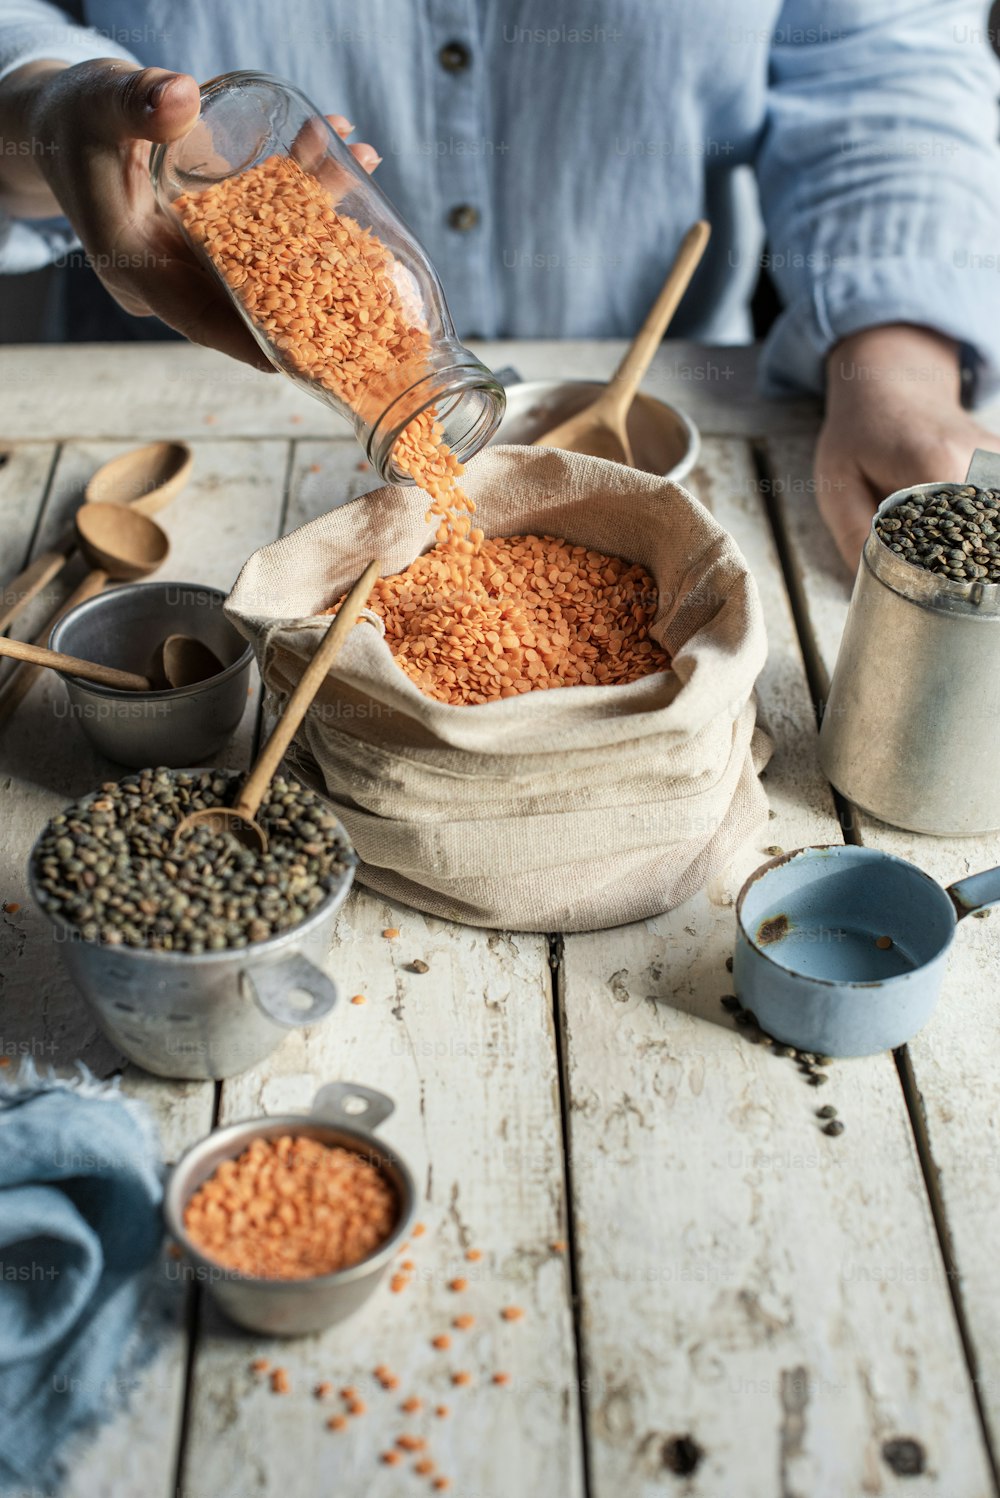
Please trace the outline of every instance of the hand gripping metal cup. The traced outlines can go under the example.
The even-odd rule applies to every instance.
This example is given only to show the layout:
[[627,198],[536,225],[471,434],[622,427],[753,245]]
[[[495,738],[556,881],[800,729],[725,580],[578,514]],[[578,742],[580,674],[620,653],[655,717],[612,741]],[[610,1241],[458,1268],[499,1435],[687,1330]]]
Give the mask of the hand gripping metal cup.
[[[172,1170],[165,1187],[164,1210],[167,1227],[186,1257],[185,1272],[204,1284],[230,1319],[250,1330],[273,1336],[295,1336],[316,1332],[348,1317],[373,1293],[397,1250],[408,1235],[417,1210],[417,1192],[413,1177],[405,1161],[372,1132],[394,1111],[394,1101],[386,1095],[357,1083],[335,1082],[318,1091],[310,1113],[254,1118],[220,1128],[187,1151]],[[223,1161],[236,1158],[256,1139],[273,1139],[285,1135],[304,1136],[324,1144],[354,1150],[381,1171],[396,1193],[398,1210],[394,1228],[381,1245],[365,1259],[347,1269],[306,1279],[278,1280],[244,1276],[206,1257],[190,1239],[183,1224],[187,1202]]]
[[[904,560],[881,541],[873,524],[864,549],[820,731],[820,765],[834,786],[857,806],[891,825],[933,835],[968,835],[1000,829],[1000,775],[996,774],[998,730],[1000,726],[1000,584],[952,580]],[[1000,455],[977,450],[965,482],[981,488],[1000,489]],[[961,490],[962,484],[922,484],[891,494],[879,507],[875,520],[911,496]]]

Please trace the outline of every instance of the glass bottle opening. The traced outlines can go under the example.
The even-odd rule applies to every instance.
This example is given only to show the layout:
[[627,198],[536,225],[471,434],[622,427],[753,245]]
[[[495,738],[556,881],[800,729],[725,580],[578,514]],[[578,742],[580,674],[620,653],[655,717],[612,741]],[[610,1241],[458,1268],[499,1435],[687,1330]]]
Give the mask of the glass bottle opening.
[[506,406],[504,389],[489,370],[459,345],[459,358],[443,367],[437,365],[393,401],[381,415],[369,431],[362,420],[358,422],[358,433],[373,467],[387,483],[412,485],[415,481],[411,474],[399,467],[394,454],[395,445],[407,427],[421,411],[431,410],[443,429],[443,441],[461,463],[484,447],[500,425]]

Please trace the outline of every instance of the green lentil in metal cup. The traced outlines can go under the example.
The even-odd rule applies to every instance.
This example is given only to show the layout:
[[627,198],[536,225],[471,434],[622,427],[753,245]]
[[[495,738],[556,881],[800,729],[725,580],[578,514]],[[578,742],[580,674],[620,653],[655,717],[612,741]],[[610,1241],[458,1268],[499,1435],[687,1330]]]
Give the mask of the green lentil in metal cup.
[[49,822],[36,848],[35,866],[41,902],[47,911],[78,929],[85,941],[193,954],[244,948],[295,927],[340,883],[353,858],[338,818],[319,795],[291,779],[276,776],[262,802],[257,818],[269,837],[266,855],[241,847],[230,834],[199,827],[178,840],[173,836],[178,823],[187,812],[231,803],[241,776],[230,771],[177,772],[160,767],[102,785],[99,795],[72,805]]
[[991,584],[1000,582],[1000,491],[980,489],[973,485],[942,485],[924,493],[912,493],[876,519],[875,530],[880,539],[903,560],[957,582],[977,582]]

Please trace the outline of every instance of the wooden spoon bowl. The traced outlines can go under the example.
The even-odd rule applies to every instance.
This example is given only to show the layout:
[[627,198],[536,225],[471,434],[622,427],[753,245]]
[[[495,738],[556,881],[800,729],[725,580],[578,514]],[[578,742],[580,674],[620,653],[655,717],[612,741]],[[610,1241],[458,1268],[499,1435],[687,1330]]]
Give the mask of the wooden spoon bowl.
[[146,515],[151,515],[169,503],[189,480],[194,456],[188,444],[182,442],[160,441],[126,452],[102,465],[94,474],[86,486],[84,496],[86,503],[103,503],[126,504]]
[[165,639],[162,646],[162,665],[163,675],[169,687],[175,689],[188,687],[209,680],[225,669],[214,651],[200,640],[191,636],[182,634],[172,634]]
[[701,259],[711,233],[707,222],[699,221],[687,231],[661,290],[640,329],[605,389],[594,403],[536,439],[534,444],[606,459],[631,467],[636,467],[627,428],[628,413],[637,390]]
[[133,507],[107,502],[85,503],[76,514],[76,524],[81,546],[92,566],[117,580],[132,581],[152,573],[163,563],[169,551],[169,541],[166,534],[156,522]]

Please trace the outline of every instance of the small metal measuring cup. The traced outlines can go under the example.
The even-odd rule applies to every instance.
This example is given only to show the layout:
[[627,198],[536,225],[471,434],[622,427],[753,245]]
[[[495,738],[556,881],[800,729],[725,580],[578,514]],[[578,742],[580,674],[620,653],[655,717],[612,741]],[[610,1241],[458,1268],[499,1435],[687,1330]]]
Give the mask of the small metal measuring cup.
[[[890,495],[878,508],[863,552],[820,731],[819,760],[831,783],[858,807],[894,826],[937,835],[966,835],[1000,829],[1000,777],[995,773],[997,726],[1000,721],[1000,584],[950,579],[906,561],[882,541],[874,528],[877,520],[910,497],[962,490],[961,483],[918,484]],[[1000,489],[1000,455],[977,449],[965,482],[984,489]]]
[[[164,1214],[168,1230],[181,1248],[197,1281],[204,1284],[230,1319],[249,1330],[273,1336],[297,1336],[319,1331],[350,1316],[375,1290],[399,1245],[408,1236],[417,1208],[417,1190],[411,1173],[404,1160],[372,1133],[394,1110],[394,1101],[383,1093],[356,1083],[337,1082],[326,1085],[316,1095],[310,1113],[251,1118],[217,1130],[189,1149],[174,1166],[164,1191]],[[192,1242],[183,1225],[187,1202],[223,1161],[236,1158],[256,1139],[273,1139],[285,1135],[313,1138],[323,1144],[353,1150],[381,1171],[394,1189],[398,1204],[397,1222],[389,1236],[373,1253],[357,1264],[334,1273],[297,1280],[264,1279],[242,1275],[205,1256]]]
[[904,1044],[926,1023],[936,1003],[958,919],[1000,901],[1000,866],[969,876],[945,888],[910,862],[866,846],[838,845],[800,848],[767,862],[750,875],[738,897],[733,977],[736,994],[770,1036],[803,1050],[838,1057],[872,1054]]

